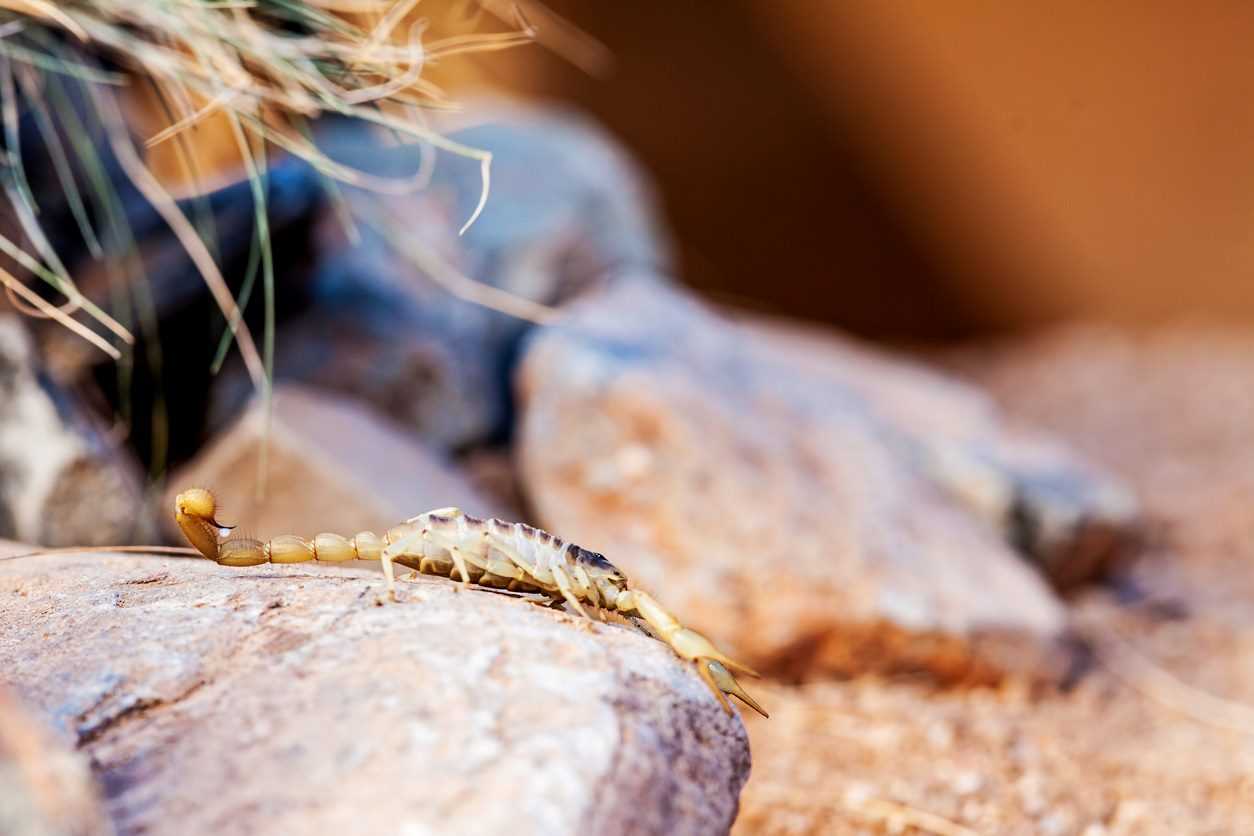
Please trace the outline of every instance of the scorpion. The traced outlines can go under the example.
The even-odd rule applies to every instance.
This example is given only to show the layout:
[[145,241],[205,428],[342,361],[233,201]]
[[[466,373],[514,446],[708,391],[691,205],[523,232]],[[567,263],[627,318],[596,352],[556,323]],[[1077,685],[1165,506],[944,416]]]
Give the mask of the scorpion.
[[413,517],[379,535],[365,530],[350,538],[323,532],[309,540],[293,535],[281,535],[265,541],[230,534],[232,528],[216,521],[218,507],[214,495],[204,488],[192,488],[176,497],[175,521],[194,550],[223,566],[237,567],[317,561],[337,563],[353,560],[379,560],[386,580],[387,600],[397,601],[394,564],[422,574],[459,579],[463,587],[472,584],[488,589],[544,596],[552,603],[563,603],[590,620],[589,608],[603,619],[603,611],[619,614],[638,627],[641,618],[651,633],[669,646],[677,656],[691,664],[728,714],[733,712],[727,695],[734,696],[764,717],[770,716],[740,685],[731,671],[755,677],[760,674],[720,652],[707,637],[683,625],[646,592],[631,587],[625,575],[602,555],[523,523],[476,518],[454,507],[440,508]]

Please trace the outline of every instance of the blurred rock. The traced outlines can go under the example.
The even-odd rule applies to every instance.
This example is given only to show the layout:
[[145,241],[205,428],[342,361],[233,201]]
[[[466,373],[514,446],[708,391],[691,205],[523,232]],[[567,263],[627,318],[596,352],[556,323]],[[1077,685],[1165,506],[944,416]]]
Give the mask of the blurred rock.
[[1115,470],[1134,485],[1154,534],[1145,553],[1108,588],[1086,590],[1071,601],[1069,617],[1095,645],[1097,664],[1069,691],[1042,700],[1016,685],[990,690],[904,688],[872,677],[793,688],[757,682],[771,720],[746,717],[754,754],[753,777],[743,794],[737,833],[892,832],[892,821],[869,822],[837,803],[854,784],[872,788],[872,796],[933,813],[980,834],[1038,834],[1066,818],[1074,836],[1175,836],[1199,833],[1254,833],[1254,806],[1249,795],[1251,719],[1247,705],[1254,694],[1254,501],[1254,336],[1244,330],[1205,328],[1193,323],[1142,333],[1072,325],[1040,336],[974,345],[953,363],[995,395],[1005,417],[1048,427],[1082,454]]
[[[326,205],[314,238],[314,263],[302,309],[283,323],[276,347],[276,379],[310,383],[362,399],[439,447],[454,448],[506,435],[511,417],[509,379],[520,338],[547,309],[625,272],[665,273],[669,264],[642,176],[608,136],[584,120],[558,111],[492,103],[473,110],[473,126],[452,133],[453,140],[493,154],[490,198],[475,223],[459,236],[459,229],[474,211],[483,187],[479,162],[439,152],[426,188],[399,195],[372,188],[342,187],[343,205]],[[319,144],[335,159],[395,185],[414,181],[428,149],[415,145],[397,146],[361,124],[344,124],[322,131]],[[214,424],[236,413],[253,389],[239,368],[215,385]],[[522,317],[458,296],[449,284],[495,288],[523,301]],[[352,217],[356,242],[347,233],[341,211]]]
[[[1090,568],[1103,562],[1073,543],[1087,526],[1121,532],[1134,510],[1128,494],[1053,444],[1004,433],[988,398],[945,377],[838,342],[770,333],[720,320],[681,293],[642,280],[577,303],[560,323],[537,333],[528,345],[518,382],[522,420],[519,453],[525,488],[543,525],[599,550],[697,626],[731,645],[750,662],[779,673],[925,670],[945,680],[992,680],[1009,670],[1054,677],[1065,667],[1063,610],[1042,579],[1012,550],[1012,540],[1034,546],[1063,577],[1070,571],[1064,555],[1078,553]],[[1041,521],[1024,537],[1020,519]]]
[[749,769],[747,739],[739,718],[726,716],[696,676],[662,644],[620,625],[592,623],[500,594],[459,590],[453,583],[429,578],[403,585],[404,604],[375,606],[380,576],[363,568],[331,572],[312,564],[233,570],[201,560],[82,555],[0,563],[0,677],[92,758],[116,827],[127,833],[515,833],[698,834],[727,832]]
[[1254,388],[1247,383],[1254,370],[1254,340],[1248,330],[1192,322],[1141,333],[1095,324],[1074,324],[1029,337],[975,345],[942,357],[949,367],[988,391],[1008,414],[1021,421],[1049,427],[1090,458],[1116,470],[1132,481],[1146,506],[1155,514],[1173,518],[1176,526],[1214,527],[1219,502],[1245,514],[1247,494],[1254,489]]
[[9,691],[0,687],[0,832],[6,836],[106,836],[113,833],[97,794],[86,759],[61,746],[18,703]]
[[[933,481],[991,523],[1059,589],[1068,589],[1101,577],[1135,550],[1139,536],[1137,500],[1125,485],[1063,444],[1001,413],[990,396],[939,371],[864,347],[829,331],[788,322],[757,319],[745,324],[782,354],[782,362],[864,396],[885,421],[905,455]],[[1057,426],[1046,420],[1033,426]]]
[[[1163,557],[1179,550],[1218,558],[1254,541],[1254,527],[1249,512],[1254,491],[1254,390],[1248,382],[1254,371],[1254,339],[1247,330],[1191,321],[1143,334],[1094,324],[1070,325],[1028,338],[1011,339],[995,345],[975,345],[944,358],[954,368],[988,390],[1015,419],[1049,427],[1090,458],[1120,472],[1133,483],[1152,523],[1149,546]],[[1135,570],[1138,586],[1170,589],[1174,556]],[[1239,580],[1226,568],[1207,581],[1217,593],[1232,594]]]
[[70,392],[52,383],[40,372],[35,352],[17,315],[0,315],[0,536],[53,546],[73,544],[105,545],[131,542],[149,530],[145,520],[137,516],[143,492],[134,464],[94,423],[89,410]]
[[[280,157],[271,162],[261,187],[274,256],[276,341],[275,369],[277,380],[315,385],[361,399],[446,451],[507,437],[512,418],[509,384],[519,340],[533,322],[467,300],[449,290],[451,282],[524,300],[537,319],[567,299],[627,271],[667,273],[670,261],[645,180],[612,140],[588,121],[562,111],[485,101],[472,109],[450,139],[493,153],[490,199],[474,225],[458,234],[480,199],[482,184],[479,162],[439,151],[429,172],[423,167],[429,147],[397,144],[394,136],[359,123],[328,120],[318,126],[318,146],[339,163],[367,174],[368,187],[330,186],[323,174],[299,159]],[[216,378],[209,372],[225,322],[194,266],[166,225],[123,176],[111,180],[124,211],[97,230],[106,259],[94,258],[67,207],[54,206],[55,245],[86,295],[106,306],[116,290],[118,262],[135,282],[135,304],[160,320],[159,333],[139,321],[134,363],[124,385],[104,357],[56,324],[37,325],[40,343],[58,380],[77,384],[95,378],[116,410],[131,415],[130,441],[148,465],[186,462],[204,440],[237,419],[256,391],[234,350]],[[212,234],[210,244],[232,293],[238,297],[255,258],[253,184],[243,181],[179,204],[187,217]],[[257,277],[244,318],[259,343],[265,328],[264,293]],[[42,176],[53,170],[38,142],[26,164]],[[118,175],[107,148],[101,148],[103,170]]]
[[[175,494],[191,486],[211,488],[224,509],[220,519],[251,535],[267,537],[285,533],[311,535],[325,530],[350,536],[361,530],[382,531],[424,511],[454,504],[477,516],[510,516],[497,501],[482,495],[441,457],[363,404],[305,387],[284,384],[274,391],[272,416],[268,429],[264,404],[259,400],[228,430],[208,445],[197,458],[173,475],[162,510],[173,508]],[[256,497],[263,447],[269,432],[264,497]],[[179,537],[168,512],[162,518],[172,536]]]

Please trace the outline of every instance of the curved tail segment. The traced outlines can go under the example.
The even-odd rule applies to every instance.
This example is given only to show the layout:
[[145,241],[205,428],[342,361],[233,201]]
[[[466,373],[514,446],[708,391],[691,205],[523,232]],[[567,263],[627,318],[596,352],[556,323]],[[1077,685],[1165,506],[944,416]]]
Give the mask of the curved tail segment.
[[225,566],[244,567],[270,563],[295,563],[313,560],[324,562],[341,562],[358,559],[378,560],[385,544],[374,532],[361,532],[350,539],[336,534],[320,533],[312,541],[293,535],[283,535],[264,541],[239,536],[222,539],[232,528],[216,521],[217,503],[211,492],[200,487],[181,492],[176,499],[175,520],[188,542],[207,558]]

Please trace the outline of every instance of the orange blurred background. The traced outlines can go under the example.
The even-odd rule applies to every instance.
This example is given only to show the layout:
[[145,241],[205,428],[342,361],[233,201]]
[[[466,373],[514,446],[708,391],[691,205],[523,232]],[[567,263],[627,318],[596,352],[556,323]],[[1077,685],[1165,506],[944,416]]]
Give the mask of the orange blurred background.
[[659,184],[686,280],[719,298],[837,324],[869,336],[917,339],[973,336],[1078,316],[1143,326],[1196,313],[1248,322],[1254,315],[1254,121],[1254,5],[1232,1],[1186,6],[1167,3],[836,3],[753,0],[712,5],[639,0],[630,3],[546,0],[546,5],[603,42],[615,57],[611,74],[595,79],[541,48],[476,56],[477,71],[497,85],[574,104],[596,116],[637,155]]

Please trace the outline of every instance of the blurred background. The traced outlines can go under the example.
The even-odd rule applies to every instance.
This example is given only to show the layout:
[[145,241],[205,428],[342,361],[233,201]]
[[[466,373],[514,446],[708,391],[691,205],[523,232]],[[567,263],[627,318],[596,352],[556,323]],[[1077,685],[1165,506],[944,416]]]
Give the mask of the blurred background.
[[[721,2],[259,0],[242,5],[0,0],[2,176],[0,374],[0,538],[51,545],[180,541],[169,520],[174,491],[197,484],[217,490],[229,521],[254,534],[378,531],[431,506],[528,521],[604,552],[641,585],[768,676],[754,687],[776,719],[749,718],[754,774],[743,795],[740,833],[1044,833],[1059,836],[1254,831],[1250,759],[1254,578],[1254,334],[1254,5],[1137,3]],[[237,298],[253,341],[231,338],[227,312]],[[77,297],[40,286],[51,274],[75,279]],[[65,327],[68,315],[94,329],[94,343]]]
[[1212,2],[1184,13],[1176,5],[1127,2],[1065,4],[728,2],[717,7],[649,0],[627,4],[554,0],[547,5],[604,42],[614,59],[603,77],[590,76],[542,48],[476,58],[485,79],[494,85],[575,104],[594,115],[631,149],[659,185],[686,281],[718,298],[826,322],[872,337],[909,340],[969,337],[1082,316],[1141,326],[1198,314],[1247,323],[1254,314],[1254,242],[1249,233],[1254,208],[1254,112],[1247,105],[1254,72],[1254,10],[1240,2]]

